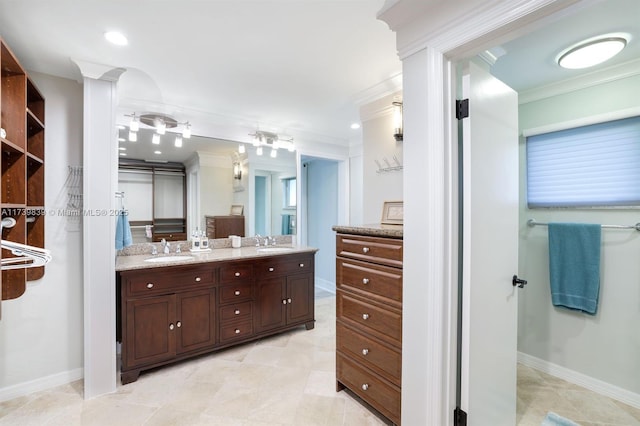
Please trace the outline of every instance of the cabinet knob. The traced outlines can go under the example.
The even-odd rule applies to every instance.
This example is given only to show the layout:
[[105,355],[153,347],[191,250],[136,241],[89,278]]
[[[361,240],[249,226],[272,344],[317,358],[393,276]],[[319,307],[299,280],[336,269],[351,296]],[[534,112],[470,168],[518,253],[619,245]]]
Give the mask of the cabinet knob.
[[147,288],[151,289],[152,287],[153,289],[154,284],[152,283],[147,283]]
[[238,290],[237,289],[234,293],[235,296],[239,296],[240,295],[240,291]]
[[270,267],[268,268],[269,272],[273,272],[274,270],[274,268],[272,267]]
[[363,320],[367,320],[369,318],[369,314],[365,313],[363,313],[362,316]]
[[200,282],[201,281],[201,277],[196,277],[195,280],[196,282]]
[[371,250],[367,247],[363,247],[362,251],[364,252],[362,253],[367,253]]
[[306,265],[304,263],[300,263],[299,266],[300,267],[302,268]]
[[368,355],[369,351],[369,350],[365,348],[363,349],[362,350],[362,355],[364,356]]
[[178,321],[176,324],[176,325],[179,329],[181,326],[181,321]]
[[287,301],[287,303],[291,304],[292,303],[292,299],[290,298],[288,298]]
[[285,299],[283,299],[282,302],[285,306],[287,304],[287,300]]
[[239,309],[235,309],[234,313],[235,315],[239,315],[240,314],[240,310]]
[[235,334],[240,334],[241,330],[240,332],[240,329],[236,328],[235,330]]
[[367,278],[363,278],[362,281],[363,284],[366,285],[371,281]]
[[235,272],[234,276],[235,275],[237,277],[239,277],[241,275],[240,272]]
[[367,391],[369,387],[369,384],[366,383],[361,386],[361,387],[363,391]]
[[175,329],[174,328],[174,324],[172,323],[170,323],[169,328],[171,330]]

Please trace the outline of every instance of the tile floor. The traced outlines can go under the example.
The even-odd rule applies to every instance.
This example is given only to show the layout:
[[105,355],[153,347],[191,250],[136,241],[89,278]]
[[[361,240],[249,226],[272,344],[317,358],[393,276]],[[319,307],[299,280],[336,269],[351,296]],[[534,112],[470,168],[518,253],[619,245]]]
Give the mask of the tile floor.
[[[330,426],[371,426],[388,424],[357,402],[352,395],[345,392],[335,393],[335,296],[321,291],[316,293],[316,328],[308,332],[303,327],[287,333],[142,374],[137,382],[118,387],[116,392],[87,401],[82,400],[82,381],[0,403],[0,426],[80,425],[85,426],[140,425],[273,426],[284,425],[307,426],[321,425]],[[587,426],[640,425],[640,410],[636,409],[524,366],[518,366],[518,426],[539,426],[549,410]]]

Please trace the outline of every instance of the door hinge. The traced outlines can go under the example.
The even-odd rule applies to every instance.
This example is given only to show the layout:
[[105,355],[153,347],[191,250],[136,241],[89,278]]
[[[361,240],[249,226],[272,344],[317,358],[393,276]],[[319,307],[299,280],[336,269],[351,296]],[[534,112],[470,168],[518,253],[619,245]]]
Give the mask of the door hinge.
[[456,118],[459,120],[466,118],[469,116],[469,99],[464,99],[462,100],[456,100]]
[[454,410],[454,426],[467,426],[467,413],[458,407]]

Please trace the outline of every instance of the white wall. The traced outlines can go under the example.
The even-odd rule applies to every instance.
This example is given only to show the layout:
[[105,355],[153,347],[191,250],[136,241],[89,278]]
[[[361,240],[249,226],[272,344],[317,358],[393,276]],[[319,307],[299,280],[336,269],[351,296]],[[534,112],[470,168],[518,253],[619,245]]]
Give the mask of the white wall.
[[[547,231],[545,227],[527,228],[526,221],[531,218],[544,222],[579,222],[609,224],[636,224],[639,220],[638,210],[622,209],[526,209],[525,162],[525,143],[521,139],[521,162],[519,274],[530,282],[519,294],[518,348],[520,352],[591,377],[640,395],[640,334],[636,331],[640,320],[640,233],[629,230],[602,230],[600,295],[597,315],[591,316],[552,306],[549,293],[548,250]],[[640,75],[521,105],[520,110],[520,128],[523,130],[639,106],[637,99]]]
[[200,216],[196,225],[200,230],[205,229],[206,225],[204,216],[224,215],[228,215],[232,204],[234,204],[232,161],[230,157],[220,157],[198,152],[199,162],[199,168],[200,210]]
[[0,401],[82,378],[83,358],[83,329],[82,228],[79,219],[57,214],[66,208],[68,166],[81,166],[82,156],[83,87],[75,81],[34,73],[30,73],[46,100],[45,123],[45,205],[48,214],[45,219],[45,248],[51,250],[53,259],[46,267],[44,277],[38,281],[28,282],[25,294],[17,299],[2,302],[2,318],[0,322]]
[[393,136],[394,130],[393,112],[391,103],[394,98],[392,94],[361,108],[363,140],[362,171],[363,180],[362,191],[363,195],[362,204],[362,219],[365,224],[380,223],[384,201],[403,201],[403,171],[395,171],[384,173],[377,173],[378,167],[376,160],[383,168],[387,167],[384,158],[393,166],[396,165],[393,159],[394,155],[402,164],[402,142],[396,142]]
[[307,231],[308,245],[319,249],[315,257],[315,271],[316,285],[335,294],[335,278],[336,274],[335,251],[335,234],[332,230],[332,226],[336,225],[338,221],[338,163],[334,161],[316,159],[305,163],[306,169],[306,180],[308,200],[307,221]]

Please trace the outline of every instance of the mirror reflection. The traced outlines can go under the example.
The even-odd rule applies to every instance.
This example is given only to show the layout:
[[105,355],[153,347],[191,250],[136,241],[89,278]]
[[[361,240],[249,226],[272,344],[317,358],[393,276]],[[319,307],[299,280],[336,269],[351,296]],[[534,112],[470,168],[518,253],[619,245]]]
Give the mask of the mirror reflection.
[[153,129],[139,129],[136,142],[128,140],[128,129],[122,125],[119,134],[120,157],[118,181],[118,190],[122,195],[120,203],[127,210],[134,244],[159,241],[163,238],[170,241],[189,240],[196,233],[213,238],[225,238],[229,235],[256,236],[296,234],[296,158],[294,152],[279,149],[276,159],[269,155],[259,156],[250,144],[245,144],[245,154],[238,153],[239,142],[196,136],[182,140],[182,147],[176,147],[173,141],[176,136],[167,132],[156,145],[152,141]]

